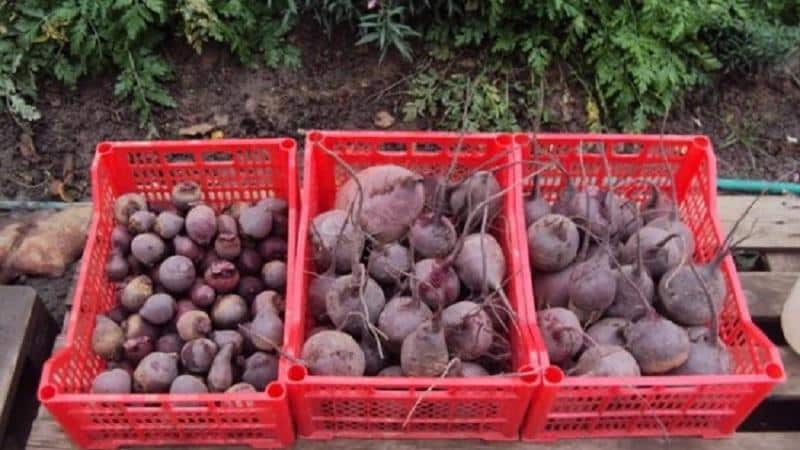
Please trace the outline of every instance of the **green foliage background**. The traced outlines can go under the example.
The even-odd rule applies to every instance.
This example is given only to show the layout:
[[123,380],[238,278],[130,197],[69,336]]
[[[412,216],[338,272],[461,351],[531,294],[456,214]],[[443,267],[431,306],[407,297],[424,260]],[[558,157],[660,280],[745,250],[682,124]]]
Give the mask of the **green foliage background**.
[[[479,49],[490,54],[493,64],[477,73],[441,74],[434,70],[420,71],[411,81],[406,116],[443,116],[442,126],[455,127],[467,85],[475,85],[469,115],[470,127],[489,129],[526,127],[518,122],[515,111],[530,111],[536,101],[530,85],[521,85],[519,80],[535,80],[555,63],[567,63],[597,106],[600,120],[609,127],[640,130],[693,88],[711,82],[718,73],[756,71],[775,64],[799,47],[800,39],[800,3],[796,0],[431,0],[390,1],[344,0],[20,0],[15,2],[0,0],[0,96],[6,109],[26,120],[37,120],[40,114],[33,105],[39,81],[51,78],[72,86],[82,77],[102,73],[116,74],[115,94],[128,100],[144,126],[152,126],[152,108],[175,106],[163,84],[173,72],[158,50],[170,36],[180,36],[200,54],[208,41],[223,44],[245,65],[299,67],[301,54],[285,37],[302,20],[314,20],[328,33],[348,27],[360,35],[356,45],[374,45],[381,60],[390,50],[412,60],[414,48],[423,48],[445,60],[462,50]],[[526,72],[523,77],[508,78],[508,68]]]

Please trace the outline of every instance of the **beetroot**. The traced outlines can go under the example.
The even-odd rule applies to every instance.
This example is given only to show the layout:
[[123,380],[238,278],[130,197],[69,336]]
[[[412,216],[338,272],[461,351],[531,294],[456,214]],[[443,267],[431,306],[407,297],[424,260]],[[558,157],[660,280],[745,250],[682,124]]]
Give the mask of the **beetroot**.
[[129,216],[128,227],[132,233],[137,234],[145,233],[151,231],[156,221],[156,215],[149,211],[141,210],[135,212]]
[[261,278],[265,286],[269,289],[278,291],[282,291],[285,289],[287,277],[287,267],[285,262],[277,260],[265,263],[261,271]]
[[359,344],[365,358],[365,375],[373,376],[380,372],[385,367],[389,364],[389,358],[386,352],[384,343],[382,343],[381,351],[379,351],[375,339],[371,333],[364,333],[362,336]]
[[179,353],[184,344],[180,337],[177,333],[170,333],[163,335],[157,340],[155,350],[159,352],[168,353]]
[[242,211],[243,211],[251,206],[249,202],[243,201],[234,201],[224,209],[224,214],[229,216],[238,221],[239,216],[240,216]]
[[618,317],[633,321],[638,319],[645,315],[650,308],[648,305],[653,303],[655,295],[655,288],[652,280],[646,270],[638,265],[625,265],[617,269],[617,282],[614,300],[604,313],[611,317]]
[[217,220],[213,209],[205,204],[192,207],[187,214],[185,221],[185,226],[188,236],[199,245],[209,245],[212,241],[217,232]]
[[578,263],[572,272],[568,288],[569,294],[570,307],[575,309],[581,314],[585,314],[596,319],[612,304],[616,296],[617,282],[617,275],[608,264],[606,255],[600,253],[582,262]]
[[691,327],[687,330],[690,341],[690,346],[689,355],[686,361],[680,366],[672,370],[669,374],[680,375],[722,375],[731,373],[733,361],[731,356],[724,344],[705,327]]
[[425,258],[442,258],[448,255],[454,247],[457,239],[457,233],[451,221],[446,217],[433,211],[419,215],[411,226],[408,237],[410,246],[414,248],[415,254]]
[[403,373],[409,376],[438,377],[445,371],[449,361],[448,351],[443,326],[439,317],[424,322],[405,338],[402,344],[400,358]]
[[227,390],[223,391],[227,394],[237,394],[253,393],[257,392],[255,387],[248,383],[244,382],[240,382],[230,386]]
[[158,279],[161,285],[168,291],[174,293],[181,293],[187,291],[195,281],[196,275],[195,267],[190,259],[184,256],[177,255],[173,255],[164,260],[159,267],[158,272]]
[[166,249],[164,242],[159,236],[153,233],[143,233],[134,237],[131,243],[131,253],[136,259],[146,266],[152,266],[162,260],[165,255]]
[[255,296],[251,304],[251,314],[254,318],[259,315],[264,311],[268,311],[276,316],[280,316],[282,311],[281,306],[284,302],[280,295],[274,291],[264,291]]
[[[372,279],[363,275],[363,266],[359,266],[361,275],[346,275],[338,277],[333,284],[332,288],[326,296],[326,311],[328,316],[337,328],[353,333],[358,334],[366,321],[374,324],[385,304],[385,296],[379,285]],[[363,297],[360,295],[363,289]]]
[[241,274],[250,275],[255,275],[259,273],[263,265],[263,260],[256,249],[243,248],[236,260],[236,266],[239,270]]
[[122,369],[112,369],[107,371],[99,373],[94,380],[91,387],[90,392],[100,394],[127,394],[131,392],[131,375],[126,371]]
[[326,305],[326,299],[327,293],[331,290],[336,279],[335,277],[325,273],[315,276],[309,284],[308,289],[308,308],[311,315],[316,321],[324,321],[327,316]]
[[364,235],[355,227],[349,219],[346,212],[339,210],[332,210],[317,215],[313,220],[309,231],[312,245],[312,254],[316,267],[320,269],[326,269],[335,261],[334,269],[338,273],[345,273],[351,271],[354,255],[360,255],[364,247]]
[[119,250],[112,249],[110,256],[106,264],[105,270],[106,274],[111,281],[121,281],[129,274],[130,268],[127,260]]
[[228,232],[220,232],[217,236],[214,243],[214,249],[218,256],[224,259],[231,260],[235,260],[240,254],[242,250],[242,244],[238,235]]
[[405,376],[400,365],[395,365],[386,367],[379,372],[376,376],[381,377],[401,377]]
[[154,352],[146,356],[138,365],[135,370],[133,375],[134,383],[134,391],[142,393],[162,393],[168,391],[173,381],[178,375],[177,355],[158,352]]
[[138,314],[131,314],[122,324],[122,328],[125,333],[126,340],[144,336],[150,337],[151,340],[155,342],[159,336],[159,332],[157,328],[146,321]]
[[178,333],[183,340],[188,342],[189,341],[203,337],[209,334],[211,330],[211,321],[207,314],[203,311],[197,310],[188,311],[179,316],[176,325]]
[[211,366],[212,362],[218,351],[218,345],[213,341],[206,338],[198,338],[185,343],[180,352],[180,357],[182,365],[187,371],[200,374],[208,372]]
[[452,267],[444,261],[435,259],[423,259],[414,264],[414,276],[411,280],[411,286],[412,292],[418,292],[418,297],[432,309],[446,306],[456,301],[460,294],[460,282],[458,276]]
[[269,383],[276,380],[278,375],[278,358],[270,354],[262,352],[255,352],[245,360],[244,367],[244,371],[242,375],[242,380],[247,383],[251,384],[256,390],[263,391]]
[[233,385],[234,380],[232,362],[234,344],[226,344],[215,355],[207,377],[207,384],[211,392],[224,392]]
[[558,272],[534,272],[533,281],[534,295],[537,305],[537,309],[543,309],[551,307],[567,307],[569,303],[569,290],[570,282],[575,265],[571,265]]
[[614,377],[639,376],[642,375],[636,361],[632,355],[622,347],[615,345],[605,345],[592,346],[584,352],[579,358],[577,363],[572,370],[573,374],[579,376]]
[[678,265],[684,259],[684,254],[676,241],[675,235],[672,235],[660,228],[646,226],[641,228],[631,236],[620,251],[619,257],[622,264],[631,264],[636,262],[640,244],[644,264],[653,280],[660,278],[664,273]]
[[260,241],[259,241],[256,248],[259,256],[266,262],[275,260],[286,261],[288,252],[288,245],[287,240],[279,237],[268,237]]
[[411,259],[410,254],[407,248],[397,243],[391,243],[374,250],[370,253],[367,266],[368,266],[369,275],[378,282],[384,284],[398,284],[403,277],[403,274],[409,272],[411,268]]
[[208,388],[201,378],[191,375],[186,374],[178,376],[174,379],[170,387],[169,394],[199,394],[208,393]]
[[377,321],[379,329],[386,335],[389,347],[396,351],[400,350],[403,340],[423,322],[431,319],[432,313],[429,307],[424,303],[411,297],[401,297],[392,298],[385,306],[381,312]]
[[126,255],[130,249],[130,245],[132,238],[131,234],[128,230],[126,225],[116,225],[112,230],[110,237],[112,248],[118,250],[122,255]]
[[467,301],[463,301],[452,304],[442,311],[442,323],[445,329],[446,342],[450,353],[462,360],[475,360],[487,353],[493,342],[494,336],[492,323],[488,314],[478,304]]
[[283,323],[279,317],[269,311],[264,311],[255,317],[252,322],[244,324],[240,324],[238,328],[242,335],[247,338],[254,347],[260,350],[267,351],[273,351],[281,348],[283,340],[283,331],[284,333]]
[[136,364],[149,354],[152,353],[155,348],[154,341],[148,336],[140,336],[135,338],[127,339],[123,344],[125,358],[132,363]]
[[665,373],[682,365],[688,359],[690,347],[688,335],[685,329],[651,311],[648,315],[636,322],[625,330],[626,347],[635,358],[644,374],[660,374]]
[[166,240],[175,238],[182,230],[184,223],[184,218],[170,211],[166,211],[159,214],[156,219],[153,229],[160,237]]
[[122,347],[125,338],[123,331],[114,321],[103,315],[97,315],[95,321],[95,327],[92,333],[91,344],[94,351],[103,358],[109,360],[117,359],[121,355]]
[[555,364],[560,364],[567,361],[576,355],[581,349],[583,345],[583,332],[578,319],[573,312],[567,309],[558,307],[552,307],[538,312],[538,324],[545,342],[550,360]]
[[212,287],[216,291],[222,294],[234,291],[239,283],[240,277],[239,273],[235,266],[230,261],[222,260],[212,262],[209,268],[205,271],[204,276],[205,283]]
[[465,361],[461,361],[458,363],[453,365],[452,369],[447,374],[448,377],[461,377],[465,378],[470,377],[475,377],[490,376],[487,370],[477,363]]
[[244,348],[244,338],[238,331],[232,330],[216,330],[211,333],[210,337],[219,348],[229,343],[234,345],[233,354],[237,355],[241,354]]
[[531,264],[536,270],[552,272],[562,270],[574,260],[579,246],[580,240],[577,227],[569,218],[556,214],[549,214],[539,219],[530,226],[527,233]]
[[253,206],[242,211],[238,219],[239,226],[241,234],[248,237],[256,240],[265,238],[270,232],[272,225],[272,215],[267,209],[261,206]]
[[203,251],[191,238],[181,235],[177,235],[173,240],[173,245],[176,255],[184,256],[191,260],[193,263],[197,264],[201,262],[205,256]]
[[217,229],[219,234],[227,233],[228,234],[238,235],[239,230],[238,229],[237,220],[232,216],[228,214],[222,214],[217,217]]
[[[692,263],[681,265],[665,274],[661,279],[658,286],[658,292],[664,311],[669,318],[682,325],[701,325],[709,323],[718,312],[727,293],[725,281],[718,267],[721,257],[710,263],[701,265]],[[706,289],[710,297],[711,306],[706,296]]]
[[192,300],[182,299],[176,302],[176,312],[173,318],[173,323],[177,324],[177,322],[182,315],[187,312],[191,311],[195,311],[199,309]]
[[632,324],[627,319],[608,317],[599,320],[586,330],[586,346],[589,347],[596,345],[606,345],[625,346],[624,333],[625,329]]
[[191,288],[189,295],[193,304],[200,308],[205,308],[213,304],[216,298],[216,293],[213,288],[206,284],[201,279],[197,279]]
[[502,249],[496,239],[492,235],[476,233],[466,236],[460,251],[455,258],[454,265],[461,280],[472,292],[484,292],[486,287],[493,290],[502,291],[502,284],[506,275],[506,262]]
[[[457,185],[450,195],[449,204],[451,212],[463,222],[469,214],[475,213],[479,217],[483,216],[485,210],[488,219],[492,219],[499,213],[501,205],[501,199],[498,194],[501,190],[499,183],[492,173],[487,171],[477,171]],[[473,210],[478,207],[482,210],[475,212]]]
[[253,300],[257,294],[265,290],[266,288],[260,278],[250,275],[241,277],[236,293],[249,302]]
[[122,195],[115,200],[113,210],[115,219],[118,224],[126,226],[128,225],[130,216],[138,211],[147,211],[147,201],[143,195],[134,193],[129,193]]
[[546,200],[541,197],[539,192],[538,177],[535,178],[536,186],[525,200],[523,207],[526,227],[528,227],[541,218],[551,213],[551,206]]
[[175,207],[180,211],[184,212],[188,210],[199,203],[201,199],[202,193],[200,185],[193,181],[180,181],[174,186],[171,193],[171,200]]
[[343,332],[330,330],[320,332],[308,337],[303,346],[301,357],[305,363],[311,375],[326,376],[364,376],[366,364],[364,354],[359,345],[351,336]]
[[[381,243],[396,241],[406,233],[410,225],[422,211],[424,204],[424,190],[421,177],[405,168],[393,165],[378,165],[365,168],[356,174],[357,179],[351,178],[336,192],[335,209],[345,211],[350,209],[351,203],[355,202],[353,210],[362,229]],[[359,189],[363,189],[363,194]]]
[[659,217],[648,222],[647,226],[662,229],[668,233],[679,235],[675,241],[682,253],[690,256],[694,254],[695,246],[694,234],[688,226],[679,220],[676,212],[666,217]]
[[164,293],[158,293],[149,297],[139,311],[140,315],[151,324],[160,325],[166,324],[168,322],[172,319],[176,311],[176,303],[173,297]]
[[211,312],[211,318],[216,329],[235,329],[239,324],[244,322],[248,316],[248,306],[244,299],[238,295],[234,294],[229,294],[218,297],[213,306]]

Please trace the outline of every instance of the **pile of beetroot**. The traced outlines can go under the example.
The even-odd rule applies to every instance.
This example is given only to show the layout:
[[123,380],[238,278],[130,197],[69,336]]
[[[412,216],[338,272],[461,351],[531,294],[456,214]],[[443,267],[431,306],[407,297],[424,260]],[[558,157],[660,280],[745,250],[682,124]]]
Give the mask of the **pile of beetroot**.
[[509,332],[514,332],[514,316],[503,288],[507,263],[499,243],[491,233],[501,207],[501,197],[505,195],[492,171],[475,171],[456,182],[447,175],[424,176],[397,165],[376,165],[356,172],[340,160],[350,174],[348,181],[337,191],[334,208],[319,214],[311,220],[308,237],[316,273],[308,287],[307,310],[316,327],[308,332],[302,350],[301,361],[312,375],[347,376],[473,377],[509,370]]
[[114,205],[115,226],[111,234],[111,250],[105,272],[116,287],[117,307],[97,316],[91,342],[93,350],[108,362],[108,369],[96,377],[91,388],[93,393],[155,393],[258,392],[277,377],[277,357],[283,338],[283,311],[287,268],[288,204],[279,198],[266,198],[253,205],[237,201],[219,215],[203,202],[200,185],[186,180],[173,187],[171,205],[148,205],[144,196],[132,193],[119,196]]
[[524,206],[538,320],[551,362],[574,376],[631,376],[665,374],[725,374],[730,372],[732,363],[728,350],[718,337],[718,315],[726,294],[726,283],[719,266],[731,244],[726,241],[711,262],[694,261],[695,240],[691,229],[680,220],[676,205],[674,188],[671,196],[648,184],[647,199],[642,206],[615,193],[613,188],[606,190],[591,186],[580,190],[568,182],[551,206],[534,188]]

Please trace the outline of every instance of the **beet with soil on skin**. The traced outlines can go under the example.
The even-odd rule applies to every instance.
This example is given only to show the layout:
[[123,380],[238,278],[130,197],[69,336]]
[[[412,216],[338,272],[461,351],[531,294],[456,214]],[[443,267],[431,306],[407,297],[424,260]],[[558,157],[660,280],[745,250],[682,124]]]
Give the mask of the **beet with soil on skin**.
[[335,261],[334,270],[338,273],[346,273],[352,271],[353,255],[360,255],[363,251],[365,240],[363,233],[355,227],[345,211],[339,210],[332,210],[321,213],[313,218],[309,231],[312,247],[312,257],[317,268],[321,270],[327,269]]
[[[359,343],[365,358],[365,375],[372,376],[376,375],[381,370],[389,364],[389,355],[386,347],[385,342],[381,342],[382,347],[380,353],[376,341],[372,334],[364,332]],[[381,352],[383,353],[383,357],[381,357]]]
[[194,302],[188,299],[182,299],[176,302],[176,310],[175,314],[173,318],[173,323],[177,324],[178,321],[183,314],[190,311],[194,311],[199,310],[198,306],[194,304]]
[[527,228],[529,226],[541,218],[551,213],[551,206],[547,201],[541,198],[528,198],[525,202],[523,207],[524,209],[525,221]]
[[535,222],[527,229],[528,244],[531,262],[534,269],[549,272],[560,271],[572,262],[576,257],[580,241],[578,230],[574,223],[567,217],[556,214],[548,214]]
[[199,205],[190,209],[185,219],[185,228],[188,236],[198,244],[204,246],[210,244],[217,233],[217,220],[213,209],[206,205]]
[[214,249],[217,254],[220,257],[227,260],[235,260],[240,254],[242,250],[242,242],[237,234],[226,232],[220,232],[217,236],[214,242]]
[[98,355],[107,360],[117,359],[121,355],[123,343],[125,339],[123,331],[114,321],[103,315],[97,315],[95,321],[95,327],[92,333],[91,344],[93,349]]
[[449,355],[443,326],[439,318],[434,318],[424,322],[405,338],[401,347],[400,359],[402,370],[407,376],[438,377],[443,373],[449,363]]
[[169,394],[199,394],[208,393],[208,388],[202,379],[196,376],[187,374],[183,374],[174,379],[170,387]]
[[112,369],[100,373],[95,377],[90,390],[91,393],[100,394],[127,394],[131,393],[132,384],[131,375],[126,371],[122,369]]
[[283,199],[275,197],[265,197],[257,202],[255,206],[261,207],[265,209],[274,215],[283,215],[288,214],[288,202]]
[[241,377],[243,381],[250,384],[259,391],[263,391],[270,382],[277,380],[278,372],[278,358],[274,355],[262,352],[255,352],[244,361],[244,371]]
[[171,200],[176,209],[182,212],[186,212],[201,201],[202,194],[201,187],[195,181],[182,181],[177,183],[176,183],[171,192]]
[[287,267],[285,262],[277,260],[265,263],[261,271],[261,276],[265,286],[269,289],[278,291],[282,291],[285,289],[287,277]]
[[645,315],[649,309],[655,298],[655,287],[653,281],[647,271],[637,265],[624,265],[617,269],[617,283],[615,296],[613,301],[609,307],[605,310],[605,314],[611,317],[618,317],[633,321],[637,320]]
[[250,307],[252,316],[255,317],[259,315],[263,312],[268,311],[276,316],[280,317],[282,310],[280,306],[284,303],[284,301],[279,293],[267,290],[260,293],[252,300]]
[[480,365],[476,363],[467,361],[459,361],[458,363],[454,364],[449,372],[448,371],[447,377],[456,378],[463,378],[487,376],[490,375],[488,371]]
[[212,324],[210,319],[204,311],[196,310],[191,311],[187,311],[180,316],[176,324],[178,333],[183,340],[188,342],[189,341],[207,336],[212,331]]
[[626,347],[635,358],[644,374],[663,374],[682,365],[688,359],[690,348],[689,338],[686,330],[653,312],[636,322],[625,330]]
[[733,358],[725,345],[705,327],[691,327],[687,330],[690,341],[690,346],[689,355],[686,361],[680,366],[668,372],[673,375],[724,375],[732,373]]
[[569,304],[569,289],[572,272],[577,265],[573,264],[558,272],[534,272],[533,277],[534,296],[537,309],[544,309],[552,307],[559,307],[566,308]]
[[376,249],[370,252],[367,264],[369,275],[379,283],[388,284],[397,284],[403,279],[404,273],[408,273],[411,268],[411,260],[409,251],[405,246],[395,243],[391,243]]
[[632,324],[631,322],[622,318],[606,317],[592,324],[586,331],[586,348],[596,345],[608,345],[625,346],[624,333],[625,329]]
[[233,385],[228,388],[225,392],[227,394],[238,394],[253,393],[257,392],[255,387],[249,383],[244,382],[240,382]]
[[641,251],[643,255],[643,262],[650,276],[655,280],[660,278],[664,273],[680,264],[684,256],[675,238],[662,229],[648,226],[641,228],[628,239],[619,253],[619,259],[622,264],[632,264],[638,259],[638,246],[641,245]]
[[112,249],[108,260],[105,267],[106,274],[111,281],[121,281],[130,273],[130,267],[127,260],[123,255],[122,252],[116,249]]
[[156,342],[155,351],[166,353],[179,353],[184,344],[183,340],[180,337],[177,333],[170,333],[162,335]]
[[551,362],[555,364],[560,364],[565,362],[578,354],[583,345],[583,331],[576,315],[571,311],[567,309],[558,307],[552,307],[547,309],[541,310],[538,314],[538,322]]
[[112,230],[110,237],[112,248],[118,250],[121,254],[126,255],[130,252],[130,245],[132,237],[126,226],[121,224],[115,226]]
[[450,195],[449,204],[451,212],[463,222],[482,202],[490,200],[481,207],[481,211],[477,212],[477,217],[482,217],[484,210],[489,221],[499,213],[501,205],[501,198],[497,194],[502,190],[495,176],[490,171],[477,171],[458,185]]
[[162,393],[168,391],[173,381],[178,375],[178,356],[175,354],[170,354],[157,352],[153,352],[146,356],[137,366],[133,374],[134,384],[134,391],[141,393]]
[[191,238],[182,235],[174,236],[173,245],[176,255],[185,256],[195,264],[199,264],[204,259],[205,253]]
[[202,281],[204,280],[196,279],[191,288],[189,295],[192,302],[198,307],[205,308],[213,304],[216,298],[216,293],[213,288],[206,284]]
[[113,210],[114,216],[117,223],[124,226],[128,226],[130,216],[138,211],[147,211],[147,203],[146,199],[143,195],[134,193],[128,193],[122,195],[115,200]]
[[376,376],[381,377],[401,377],[405,376],[400,365],[396,365],[386,367],[379,372]]
[[491,319],[479,304],[467,301],[463,301],[452,304],[443,310],[441,318],[445,331],[446,342],[450,353],[462,360],[466,361],[475,360],[487,353],[492,345],[494,338],[494,332]]
[[156,221],[156,215],[152,212],[144,210],[139,210],[130,215],[128,223],[128,227],[131,232],[135,234],[139,234],[148,232],[152,230]]
[[131,252],[134,257],[144,265],[148,267],[153,266],[159,262],[164,258],[166,251],[166,247],[164,241],[157,235],[153,233],[143,233],[134,237],[131,243]]
[[178,255],[174,255],[165,259],[158,268],[158,276],[160,284],[168,291],[172,293],[181,293],[187,291],[192,285],[196,278],[196,273],[195,268],[191,260],[184,256]]
[[243,248],[236,260],[235,264],[242,275],[255,275],[259,274],[264,262],[264,261],[257,250],[248,248]]
[[433,310],[440,307],[445,307],[456,301],[460,294],[460,289],[461,283],[454,269],[443,261],[435,259],[423,259],[414,264],[413,269],[414,276],[411,280],[411,290],[418,292],[419,298]]
[[308,285],[308,308],[311,315],[316,322],[325,321],[327,317],[326,304],[326,295],[331,290],[337,277],[324,273],[315,276]]
[[148,336],[139,336],[139,337],[128,339],[123,343],[124,354],[126,359],[132,363],[136,364],[149,354],[152,353],[155,349],[154,341]]
[[[681,265],[665,274],[661,279],[658,286],[658,295],[666,316],[678,323],[687,326],[695,326],[707,324],[711,321],[713,316],[718,316],[727,292],[725,281],[716,262],[703,265],[691,263]],[[707,289],[713,306],[713,312],[706,296]]]
[[200,374],[208,372],[211,366],[213,360],[219,349],[215,342],[207,338],[200,338],[186,342],[180,352],[180,357],[183,368],[192,373]]
[[218,297],[213,306],[211,312],[211,317],[215,328],[220,329],[234,329],[240,324],[247,320],[248,314],[248,307],[246,302],[241,296],[234,294],[229,294]]
[[331,331],[322,331],[307,338],[302,349],[301,358],[306,364],[307,369],[311,375],[326,376],[364,376],[366,364],[364,354],[359,345],[350,335],[339,331],[329,330]]
[[153,293],[153,284],[150,278],[145,275],[140,275],[130,280],[125,286],[122,291],[120,299],[121,305],[130,312],[137,312],[145,302]]
[[240,280],[240,276],[238,271],[231,261],[221,260],[212,262],[204,274],[204,279],[205,283],[212,287],[218,293],[223,294],[233,292],[236,288]]
[[473,292],[482,292],[485,286],[493,290],[499,290],[502,286],[506,276],[506,261],[502,249],[496,239],[492,235],[476,233],[465,237],[461,250],[455,258],[454,265],[460,279]]
[[616,296],[617,282],[617,275],[608,264],[607,259],[600,253],[582,262],[577,263],[572,272],[568,289],[569,295],[570,307],[578,310],[582,314],[596,317],[600,317],[613,302]]
[[395,351],[399,351],[401,347],[403,340],[423,322],[431,319],[433,314],[430,308],[424,303],[411,297],[403,296],[396,297],[387,302],[380,314],[377,323],[379,328],[386,336],[388,341],[387,345]]
[[259,277],[249,275],[241,277],[236,293],[248,302],[252,301],[258,293],[266,290],[266,287]]
[[145,336],[150,337],[155,342],[159,335],[159,330],[153,325],[146,321],[143,317],[138,314],[132,314],[122,323],[122,329],[124,330],[126,339],[130,339]]
[[[353,275],[344,275],[337,278],[326,296],[326,309],[327,315],[336,327],[354,334],[360,333],[365,321],[375,323],[385,304],[385,297],[383,291],[375,281],[368,277],[363,282],[363,299],[361,298],[363,274],[365,273],[361,265],[361,276]],[[364,305],[366,305],[366,317],[364,317],[365,311]]]
[[238,235],[238,231],[239,232],[237,219],[232,216],[228,214],[222,214],[217,217],[217,229],[219,234],[230,233],[228,234]]
[[153,228],[154,232],[162,238],[166,240],[173,239],[182,231],[184,223],[184,218],[170,211],[166,211],[160,213],[156,218]]
[[208,387],[211,392],[223,392],[233,385],[234,381],[232,362],[233,352],[233,344],[225,344],[217,353],[213,359],[207,378]]
[[238,325],[238,329],[247,340],[257,349],[265,351],[273,351],[281,348],[283,341],[283,335],[284,329],[282,320],[276,315],[269,311],[265,311],[257,315],[252,322]]
[[604,344],[589,348],[581,355],[576,364],[572,369],[572,374],[576,376],[617,377],[627,377],[640,376],[641,372],[636,360],[629,352],[622,347],[617,345],[608,345]]
[[253,206],[242,211],[238,219],[240,234],[256,240],[265,238],[270,232],[272,225],[272,215],[266,208],[259,206]]
[[210,337],[219,348],[229,343],[234,345],[233,354],[237,355],[241,354],[244,348],[244,338],[237,330],[214,330],[210,335]]
[[423,258],[442,258],[448,255],[452,250],[456,243],[458,235],[452,222],[446,217],[440,214],[434,212],[422,213],[412,224],[408,236],[410,245],[414,250],[416,254]]
[[156,325],[163,325],[170,321],[173,317],[176,311],[176,303],[174,298],[168,294],[162,293],[157,293],[147,299],[139,312],[142,317],[150,323]]

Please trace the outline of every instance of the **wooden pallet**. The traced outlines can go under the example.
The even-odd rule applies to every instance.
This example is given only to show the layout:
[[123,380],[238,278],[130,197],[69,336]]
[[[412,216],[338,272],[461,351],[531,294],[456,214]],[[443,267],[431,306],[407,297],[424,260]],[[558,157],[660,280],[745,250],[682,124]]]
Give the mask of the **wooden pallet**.
[[[671,448],[717,450],[768,449],[796,448],[800,439],[800,365],[800,357],[787,347],[781,331],[779,318],[783,303],[790,295],[800,295],[800,199],[785,197],[765,197],[760,200],[744,222],[737,234],[742,236],[752,230],[752,236],[741,244],[741,248],[763,253],[768,271],[740,273],[753,319],[780,348],[787,375],[787,382],[777,387],[732,438],[712,441],[682,438],[665,441],[661,439],[606,439],[576,440],[547,444],[547,448],[565,450],[582,449],[605,450],[638,450],[663,449],[666,442]],[[405,450],[426,448],[447,449],[454,447],[470,450],[518,450],[537,447],[533,444],[436,441],[372,441],[337,440],[320,442],[299,441],[294,448],[306,450],[366,450],[389,449]],[[70,450],[75,449],[45,409],[41,408],[28,440],[27,450],[61,449]],[[719,213],[724,225],[729,226],[738,218],[753,198],[745,196],[720,196]],[[791,291],[797,281],[799,287]],[[158,447],[163,450],[176,447]]]

